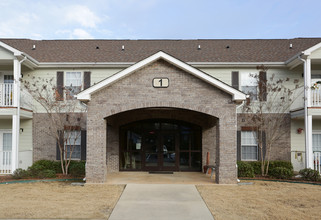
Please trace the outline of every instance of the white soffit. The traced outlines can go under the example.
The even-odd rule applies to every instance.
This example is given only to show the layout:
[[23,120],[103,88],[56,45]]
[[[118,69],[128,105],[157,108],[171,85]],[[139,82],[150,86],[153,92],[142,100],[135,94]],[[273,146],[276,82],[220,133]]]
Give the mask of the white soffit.
[[121,79],[142,68],[147,65],[160,59],[164,59],[164,60],[185,71],[197,77],[218,88],[232,95],[234,101],[241,101],[246,99],[246,95],[240,91],[234,88],[199,70],[167,54],[162,51],[160,51],[143,60],[138,62],[131,66],[100,82],[81,92],[77,95],[77,99],[85,101],[86,100],[90,100],[92,94],[116,82]]

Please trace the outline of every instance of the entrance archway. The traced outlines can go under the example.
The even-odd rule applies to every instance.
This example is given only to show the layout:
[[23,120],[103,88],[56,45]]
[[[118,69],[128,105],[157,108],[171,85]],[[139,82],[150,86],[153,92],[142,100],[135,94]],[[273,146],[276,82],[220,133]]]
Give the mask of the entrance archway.
[[120,157],[119,166],[120,171],[201,171],[202,159],[202,130],[200,126],[182,121],[165,119],[153,119],[147,120],[139,121],[125,125],[120,128],[120,148],[119,153]]

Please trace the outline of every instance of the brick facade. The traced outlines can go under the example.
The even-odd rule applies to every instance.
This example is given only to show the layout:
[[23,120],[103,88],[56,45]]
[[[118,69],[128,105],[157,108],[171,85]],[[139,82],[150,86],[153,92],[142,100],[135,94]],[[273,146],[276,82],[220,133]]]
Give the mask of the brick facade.
[[[51,125],[50,124],[50,120],[47,113],[34,113],[33,116],[33,152],[33,161],[42,160],[42,159],[51,160],[56,160],[57,150],[57,141],[53,134],[50,130]],[[76,124],[81,126],[81,130],[86,130],[86,115],[84,114],[80,114],[74,113],[74,117],[79,117],[81,121]],[[63,128],[60,129],[63,130]],[[70,115],[72,114],[67,114]]]
[[[290,114],[288,114],[284,117],[287,117],[281,122],[284,122],[281,129],[286,132],[285,133],[280,139],[276,140],[271,148],[271,151],[270,160],[285,160],[290,161],[291,159],[291,129],[290,131],[291,123],[291,119]],[[237,130],[240,131],[242,130],[242,127],[249,127],[253,126],[249,120],[247,115],[249,114],[238,114],[237,119],[237,123],[238,125]]]
[[[162,114],[167,118],[173,117],[178,118],[179,113],[174,114],[175,111],[188,111],[204,124],[208,123],[208,119],[212,119],[213,123],[210,127],[203,126],[203,164],[205,158],[204,153],[208,151],[212,152],[211,159],[216,161],[217,167],[216,174],[218,183],[236,183],[236,125],[237,121],[236,112],[236,106],[232,101],[230,95],[168,63],[162,60],[159,60],[104,88],[91,95],[91,99],[88,103],[87,128],[87,166],[86,173],[87,181],[91,183],[101,183],[105,181],[107,172],[118,171],[119,146],[118,141],[118,125],[113,125],[112,121],[121,122],[115,119],[117,114],[135,110],[135,112],[131,112],[129,117],[122,119],[127,122],[142,117],[138,115],[139,110],[155,108],[166,108],[167,110],[159,111],[157,117]],[[152,80],[157,77],[168,77],[170,84],[168,88],[154,88],[152,85]],[[185,120],[190,121],[191,118]]]

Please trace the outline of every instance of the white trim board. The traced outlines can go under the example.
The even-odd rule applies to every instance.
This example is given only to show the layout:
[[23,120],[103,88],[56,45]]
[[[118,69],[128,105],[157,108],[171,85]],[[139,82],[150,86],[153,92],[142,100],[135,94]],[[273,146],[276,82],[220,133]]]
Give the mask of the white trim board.
[[160,51],[150,56],[141,61],[140,61],[129,67],[100,82],[81,92],[77,95],[77,99],[84,101],[87,101],[91,99],[91,94],[92,94],[114,83],[123,78],[128,76],[134,72],[157,60],[162,59],[183,70],[216,87],[232,95],[234,101],[242,101],[246,99],[246,94],[245,94],[238,90],[207,74],[173,57],[162,51]]

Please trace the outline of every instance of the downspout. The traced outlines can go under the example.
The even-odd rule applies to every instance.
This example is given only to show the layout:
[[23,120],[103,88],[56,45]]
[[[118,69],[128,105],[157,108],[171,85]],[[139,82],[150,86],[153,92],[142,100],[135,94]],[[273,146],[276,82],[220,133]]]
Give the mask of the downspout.
[[310,153],[309,146],[311,144],[309,140],[309,132],[308,107],[308,94],[306,94],[310,91],[306,88],[308,88],[307,75],[307,67],[306,60],[301,58],[301,53],[298,57],[299,60],[303,61],[304,65],[304,114],[305,132],[305,154],[306,152],[305,159],[305,167],[308,168],[309,168],[310,157],[309,156]]
[[21,92],[20,89],[21,81],[20,83],[21,75],[21,64],[27,59],[26,55],[21,61],[19,61],[18,78],[16,83],[18,84],[17,87],[18,88],[16,92],[17,92],[17,129],[18,129],[16,137],[16,168],[18,168],[19,160],[18,162],[19,156],[19,150],[20,132],[20,106],[21,108],[20,101],[20,96]]

